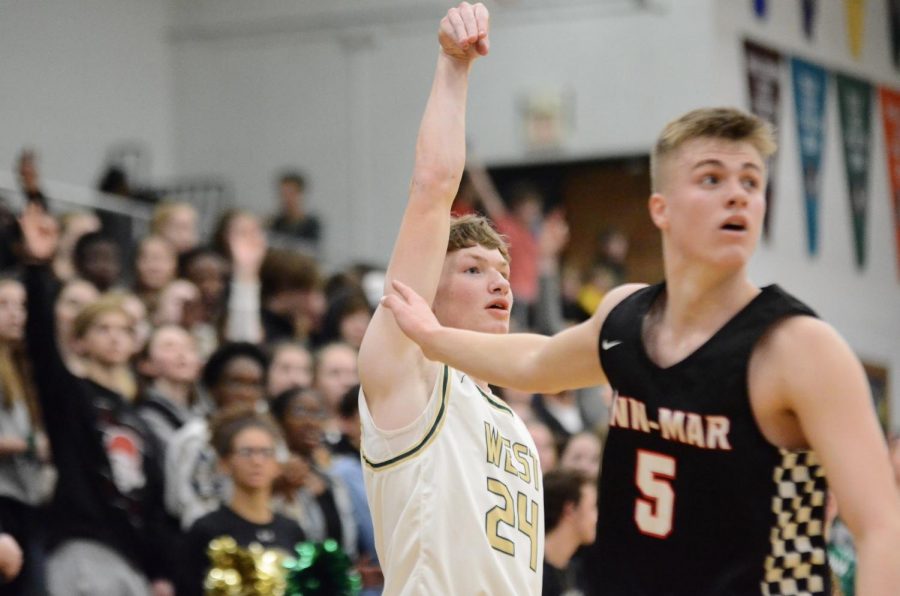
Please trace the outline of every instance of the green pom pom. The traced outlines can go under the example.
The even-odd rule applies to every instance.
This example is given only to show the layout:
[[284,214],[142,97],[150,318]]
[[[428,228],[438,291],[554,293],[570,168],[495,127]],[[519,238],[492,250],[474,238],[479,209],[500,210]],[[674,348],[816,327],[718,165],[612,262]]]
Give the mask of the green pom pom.
[[288,572],[286,596],[357,596],[361,589],[361,579],[352,566],[350,559],[341,549],[338,543],[331,538],[321,543],[306,542],[298,544],[295,548],[297,560],[285,563]]

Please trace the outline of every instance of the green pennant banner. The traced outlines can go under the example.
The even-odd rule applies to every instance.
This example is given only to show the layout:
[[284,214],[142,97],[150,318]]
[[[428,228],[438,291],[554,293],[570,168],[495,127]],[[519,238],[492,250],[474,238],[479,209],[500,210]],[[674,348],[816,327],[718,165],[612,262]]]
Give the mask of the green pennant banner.
[[873,89],[870,83],[842,74],[835,75],[838,98],[843,152],[848,188],[848,194],[854,241],[856,263],[859,268],[864,268],[866,257],[866,219],[868,203],[868,183],[870,162],[871,128],[871,109]]

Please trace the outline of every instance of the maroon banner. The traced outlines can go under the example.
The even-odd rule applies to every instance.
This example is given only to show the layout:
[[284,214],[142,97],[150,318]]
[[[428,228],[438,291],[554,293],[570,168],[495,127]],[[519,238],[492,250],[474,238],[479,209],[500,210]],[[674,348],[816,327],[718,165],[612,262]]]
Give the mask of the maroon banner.
[[900,91],[890,89],[882,87],[880,91],[880,95],[887,152],[889,177],[891,188],[891,201],[893,208],[893,219],[895,230],[895,254],[898,264],[898,277],[900,277]]

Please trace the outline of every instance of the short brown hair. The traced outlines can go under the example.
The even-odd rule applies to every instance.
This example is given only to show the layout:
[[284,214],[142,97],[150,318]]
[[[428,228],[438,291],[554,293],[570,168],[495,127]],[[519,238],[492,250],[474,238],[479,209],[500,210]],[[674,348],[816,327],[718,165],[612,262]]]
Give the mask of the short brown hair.
[[571,503],[577,507],[582,497],[582,486],[593,486],[593,481],[581,471],[571,469],[559,468],[548,472],[543,476],[545,516],[545,532],[549,532],[555,529],[563,516],[565,505]]
[[258,428],[269,434],[276,445],[281,441],[281,434],[274,420],[267,414],[257,412],[252,404],[236,404],[230,407],[215,413],[210,421],[210,444],[221,459],[227,457],[232,454],[234,438],[244,430],[250,428]]
[[469,214],[451,218],[451,223],[447,254],[463,249],[479,245],[491,250],[498,249],[506,261],[510,262],[507,240],[494,229],[484,216]]
[[269,249],[260,268],[261,298],[265,300],[283,291],[297,290],[310,291],[320,288],[322,284],[321,275],[316,261],[310,257],[285,249]]
[[653,191],[658,192],[660,185],[660,165],[663,159],[670,155],[687,142],[699,138],[708,138],[750,142],[765,160],[777,150],[773,126],[761,118],[734,108],[725,108],[704,108],[691,111],[670,122],[665,126],[656,143],[651,158],[651,182]]

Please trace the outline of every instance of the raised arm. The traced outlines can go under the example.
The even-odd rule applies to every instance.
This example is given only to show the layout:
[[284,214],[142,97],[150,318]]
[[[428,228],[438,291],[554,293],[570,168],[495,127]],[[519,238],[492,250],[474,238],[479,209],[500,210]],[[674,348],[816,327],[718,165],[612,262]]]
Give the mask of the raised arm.
[[767,362],[782,363],[773,367],[778,395],[797,419],[804,435],[824,466],[829,484],[837,498],[841,517],[853,534],[858,556],[857,593],[874,596],[896,594],[900,581],[900,498],[894,482],[886,445],[877,422],[867,381],[861,365],[848,346],[831,327],[817,319],[798,317],[781,324],[769,342]]
[[[465,162],[465,116],[469,69],[476,58],[488,52],[488,14],[484,5],[463,3],[449,10],[441,22],[438,35],[440,47],[433,83],[418,133],[414,168],[407,205],[387,271],[387,291],[391,291],[390,280],[401,280],[417,291],[430,304],[434,298],[447,249],[450,224],[450,207],[460,182]],[[386,428],[401,426],[415,418],[425,407],[435,369],[427,364],[419,348],[402,334],[391,315],[379,307],[370,323],[360,350],[359,371],[362,386],[376,423]]]
[[490,175],[487,171],[483,163],[475,157],[470,155],[466,165],[466,170],[469,176],[469,179],[489,218],[496,221],[505,217],[508,215],[508,211]]

